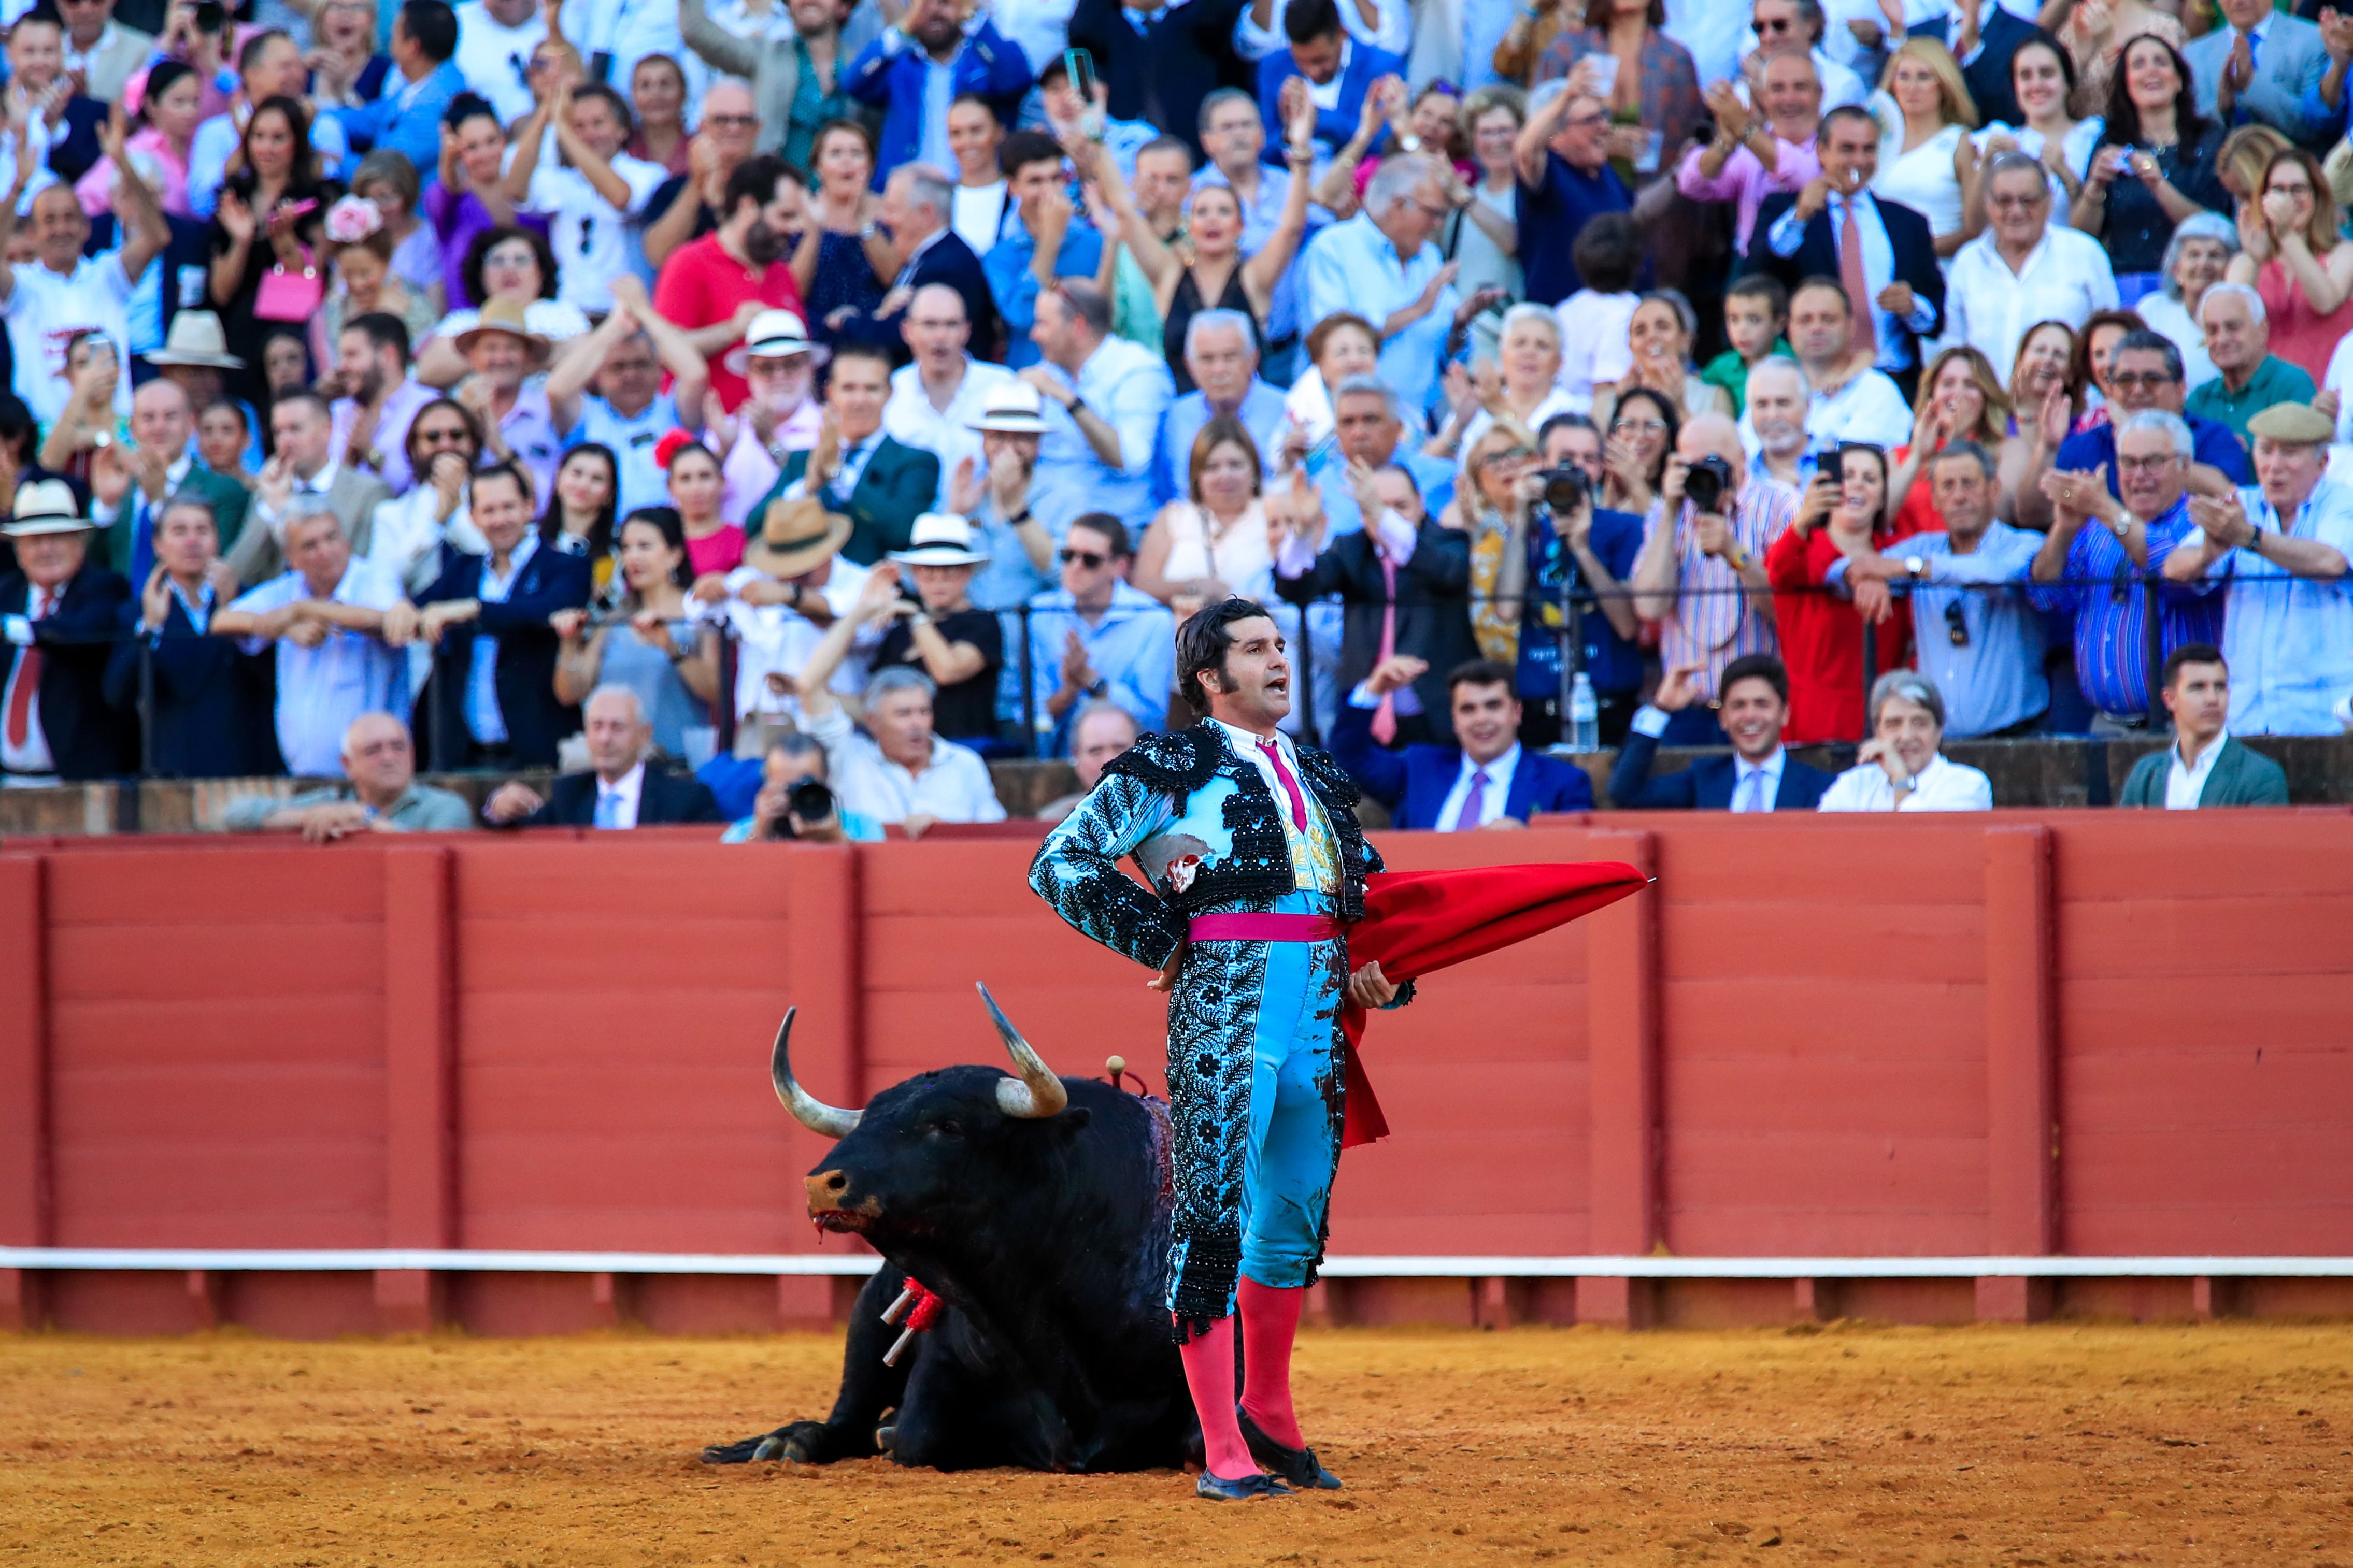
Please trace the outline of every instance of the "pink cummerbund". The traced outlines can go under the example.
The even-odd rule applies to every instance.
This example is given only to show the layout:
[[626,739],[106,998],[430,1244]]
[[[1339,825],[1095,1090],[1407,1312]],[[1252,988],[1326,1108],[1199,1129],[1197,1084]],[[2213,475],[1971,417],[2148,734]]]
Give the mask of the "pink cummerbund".
[[1286,913],[1226,913],[1192,916],[1187,934],[1192,942],[1240,941],[1316,942],[1335,940],[1341,932],[1340,921],[1329,916]]

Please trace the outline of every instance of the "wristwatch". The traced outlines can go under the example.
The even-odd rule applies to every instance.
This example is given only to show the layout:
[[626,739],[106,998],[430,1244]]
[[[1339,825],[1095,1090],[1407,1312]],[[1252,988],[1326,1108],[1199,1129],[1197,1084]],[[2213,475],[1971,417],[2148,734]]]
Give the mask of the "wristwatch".
[[1420,139],[1412,132],[1409,132],[1398,138],[1398,147],[1405,153],[1410,154],[1419,153],[1422,144]]
[[1034,521],[1032,509],[1025,504],[1020,510],[1007,520],[1008,525],[1017,529]]
[[1916,580],[1924,576],[1926,570],[1926,563],[1924,557],[1914,556],[1905,558],[1903,564],[1907,575]]
[[1082,412],[1086,410],[1087,405],[1082,397],[1073,394],[1071,400],[1066,406],[1066,412],[1075,419]]

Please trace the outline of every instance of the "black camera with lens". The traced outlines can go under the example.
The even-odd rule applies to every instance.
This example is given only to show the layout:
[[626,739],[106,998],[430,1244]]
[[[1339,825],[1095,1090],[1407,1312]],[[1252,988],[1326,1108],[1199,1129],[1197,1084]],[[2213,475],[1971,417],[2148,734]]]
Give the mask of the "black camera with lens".
[[790,839],[796,837],[795,820],[813,826],[831,820],[837,811],[837,797],[828,784],[821,780],[808,777],[793,785],[786,798],[786,810],[771,823],[769,837],[773,839]]
[[1556,516],[1567,516],[1587,504],[1591,494],[1588,477],[1583,468],[1574,464],[1568,464],[1542,470],[1536,475],[1542,485],[1544,505]]
[[1712,513],[1718,511],[1723,496],[1731,487],[1734,476],[1730,464],[1722,457],[1711,454],[1691,464],[1684,478],[1684,493],[1698,512]]

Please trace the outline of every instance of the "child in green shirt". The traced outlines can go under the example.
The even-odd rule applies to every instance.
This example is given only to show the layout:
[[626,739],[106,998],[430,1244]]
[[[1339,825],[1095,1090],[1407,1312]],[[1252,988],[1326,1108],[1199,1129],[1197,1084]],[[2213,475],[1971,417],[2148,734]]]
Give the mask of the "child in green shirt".
[[1723,305],[1725,332],[1733,346],[1711,361],[1701,372],[1701,380],[1727,391],[1736,418],[1745,411],[1745,387],[1749,368],[1768,354],[1794,357],[1782,333],[1788,316],[1788,294],[1783,283],[1767,274],[1752,273],[1735,279],[1726,289]]

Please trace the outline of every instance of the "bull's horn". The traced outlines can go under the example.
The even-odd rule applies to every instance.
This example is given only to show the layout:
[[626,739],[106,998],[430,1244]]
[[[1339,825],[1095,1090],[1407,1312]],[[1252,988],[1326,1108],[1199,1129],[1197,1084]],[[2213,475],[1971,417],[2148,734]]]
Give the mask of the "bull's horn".
[[996,1088],[1000,1110],[1010,1117],[1025,1119],[1050,1118],[1060,1112],[1068,1103],[1068,1089],[1018,1033],[983,984],[976,988],[990,1011],[1018,1076],[1000,1081]]
[[799,1122],[813,1131],[835,1140],[846,1137],[859,1126],[863,1112],[835,1108],[815,1099],[798,1085],[790,1068],[789,1037],[797,1009],[789,1008],[780,1026],[772,1051],[772,1083],[781,1102]]

